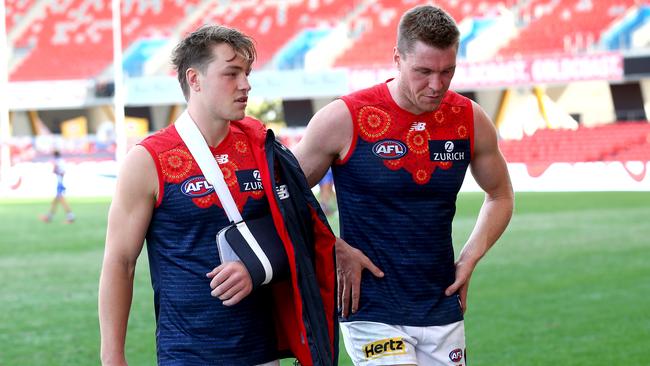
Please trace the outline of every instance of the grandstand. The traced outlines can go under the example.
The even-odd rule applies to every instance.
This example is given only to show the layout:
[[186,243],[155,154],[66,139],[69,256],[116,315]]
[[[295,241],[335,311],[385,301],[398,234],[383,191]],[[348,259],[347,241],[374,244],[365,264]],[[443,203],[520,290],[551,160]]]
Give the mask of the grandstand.
[[509,44],[498,52],[501,56],[509,56],[536,53],[558,53],[587,51],[597,49],[603,33],[610,28],[636,4],[634,0],[569,1],[551,1],[535,0],[530,2],[520,11],[522,15],[521,20],[527,24]]
[[[177,36],[190,31],[203,24],[216,23],[237,27],[257,40],[260,56],[258,68],[274,67],[273,61],[305,32],[322,29],[325,36],[341,24],[347,29],[345,48],[332,51],[341,55],[329,67],[355,67],[390,66],[396,26],[401,13],[417,3],[409,0],[285,0],[256,1],[192,0],[130,0],[121,2],[122,42],[126,55],[146,41],[163,39],[174,44]],[[500,58],[541,54],[570,54],[616,48],[616,44],[600,45],[604,41],[635,37],[637,31],[642,32],[647,21],[648,5],[634,0],[573,0],[569,1],[547,0],[476,0],[470,1],[442,0],[436,2],[454,16],[464,30],[462,50],[468,48],[478,35],[506,22],[514,29],[512,39],[501,47],[490,51]],[[91,0],[54,1],[48,0],[8,0],[6,20],[8,35],[13,51],[10,70],[10,81],[26,81],[92,79],[106,71],[112,64],[111,2]],[[619,24],[629,17],[640,17],[631,28]],[[644,48],[648,39],[639,41],[633,48]],[[149,74],[157,74],[166,70],[154,70]]]
[[579,163],[577,162],[647,161],[650,157],[650,125],[645,121],[641,121],[589,127],[580,127],[575,130],[557,129],[540,129],[533,134],[518,140],[501,140],[500,147],[507,161],[513,163],[544,164],[548,165],[558,162]]
[[[432,2],[445,8],[457,21],[461,30],[460,58],[453,88],[480,102],[498,126],[503,152],[510,163],[551,164],[555,162],[650,161],[650,133],[647,128],[650,96],[650,4],[639,0],[441,0]],[[394,72],[391,55],[395,42],[395,30],[401,12],[421,2],[406,0],[121,0],[123,68],[125,75],[127,128],[131,144],[147,133],[167,125],[182,108],[184,101],[168,61],[171,49],[180,37],[203,24],[218,23],[238,28],[255,38],[259,54],[252,77],[252,96],[260,100],[281,100],[287,125],[296,128],[303,126],[318,106],[345,93],[389,78]],[[3,160],[5,166],[38,161],[56,144],[71,158],[104,160],[115,151],[113,132],[113,36],[111,3],[99,0],[8,0],[4,2],[9,55],[8,72],[11,131],[2,131],[11,146],[11,161]],[[62,123],[80,117],[89,135],[64,137]],[[296,131],[286,131],[287,135],[296,136]]]

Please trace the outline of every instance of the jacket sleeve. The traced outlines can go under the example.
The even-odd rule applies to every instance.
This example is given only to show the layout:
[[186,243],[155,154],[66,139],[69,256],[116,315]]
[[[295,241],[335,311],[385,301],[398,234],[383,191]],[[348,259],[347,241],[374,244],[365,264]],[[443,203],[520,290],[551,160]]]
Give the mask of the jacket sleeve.
[[275,168],[292,199],[280,200],[280,205],[285,216],[285,222],[295,250],[297,264],[300,269],[299,286],[304,304],[304,318],[311,326],[313,339],[309,340],[315,365],[336,365],[338,358],[338,318],[336,310],[336,269],[334,249],[335,237],[319,204],[308,185],[306,178],[297,160],[287,148],[274,140],[273,151]]

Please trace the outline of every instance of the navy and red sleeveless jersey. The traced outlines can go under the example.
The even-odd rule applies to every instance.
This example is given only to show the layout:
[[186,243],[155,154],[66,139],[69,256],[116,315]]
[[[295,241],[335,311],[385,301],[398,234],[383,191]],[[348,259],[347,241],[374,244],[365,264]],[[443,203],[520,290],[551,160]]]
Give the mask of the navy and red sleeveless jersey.
[[[275,333],[270,304],[272,300],[269,287],[260,287],[235,306],[227,307],[218,299],[211,296],[207,273],[220,264],[215,238],[219,230],[229,224],[214,189],[207,181],[174,127],[169,126],[141,142],[151,155],[157,167],[159,179],[159,195],[146,238],[156,314],[158,364],[163,365],[254,365],[278,359]],[[210,148],[223,173],[235,201],[244,218],[257,217],[269,212],[269,204],[262,188],[260,176],[247,136],[232,122],[229,134],[216,148]]]
[[463,319],[457,295],[446,297],[443,292],[453,281],[455,276],[454,257],[451,237],[456,198],[472,156],[474,131],[472,105],[469,99],[449,91],[436,111],[415,115],[399,107],[392,98],[385,82],[342,98],[351,113],[354,129],[353,141],[347,156],[335,164],[333,171],[339,209],[341,237],[351,245],[363,251],[386,275],[382,278],[377,278],[367,271],[363,271],[358,312],[341,321],[373,321],[396,325],[423,326],[445,325]]

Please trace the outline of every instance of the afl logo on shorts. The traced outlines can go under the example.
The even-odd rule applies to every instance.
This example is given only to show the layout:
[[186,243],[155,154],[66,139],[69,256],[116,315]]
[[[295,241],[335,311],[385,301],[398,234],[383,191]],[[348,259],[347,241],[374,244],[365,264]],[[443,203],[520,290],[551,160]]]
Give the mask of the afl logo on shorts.
[[182,193],[187,196],[192,197],[201,197],[209,194],[215,190],[206,179],[202,176],[196,176],[187,179],[182,183],[181,188]]
[[455,363],[458,362],[462,361],[463,357],[463,350],[459,348],[453,350],[449,353],[449,357],[451,361]]
[[398,140],[386,139],[387,140],[382,140],[375,143],[372,148],[373,154],[380,158],[389,160],[398,159],[402,157],[406,154],[408,150],[405,144]]

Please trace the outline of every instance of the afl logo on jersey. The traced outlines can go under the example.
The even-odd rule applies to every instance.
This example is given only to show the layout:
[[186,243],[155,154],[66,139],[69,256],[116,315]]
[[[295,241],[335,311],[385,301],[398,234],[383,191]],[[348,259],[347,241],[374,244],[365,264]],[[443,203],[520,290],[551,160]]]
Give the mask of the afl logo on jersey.
[[397,140],[387,139],[376,142],[373,146],[372,150],[374,155],[378,156],[380,158],[389,160],[398,159],[402,157],[406,154],[408,150],[405,144]]
[[201,197],[209,194],[213,192],[214,190],[213,186],[202,176],[197,176],[186,179],[182,184],[181,189],[182,193],[187,196],[192,197]]

